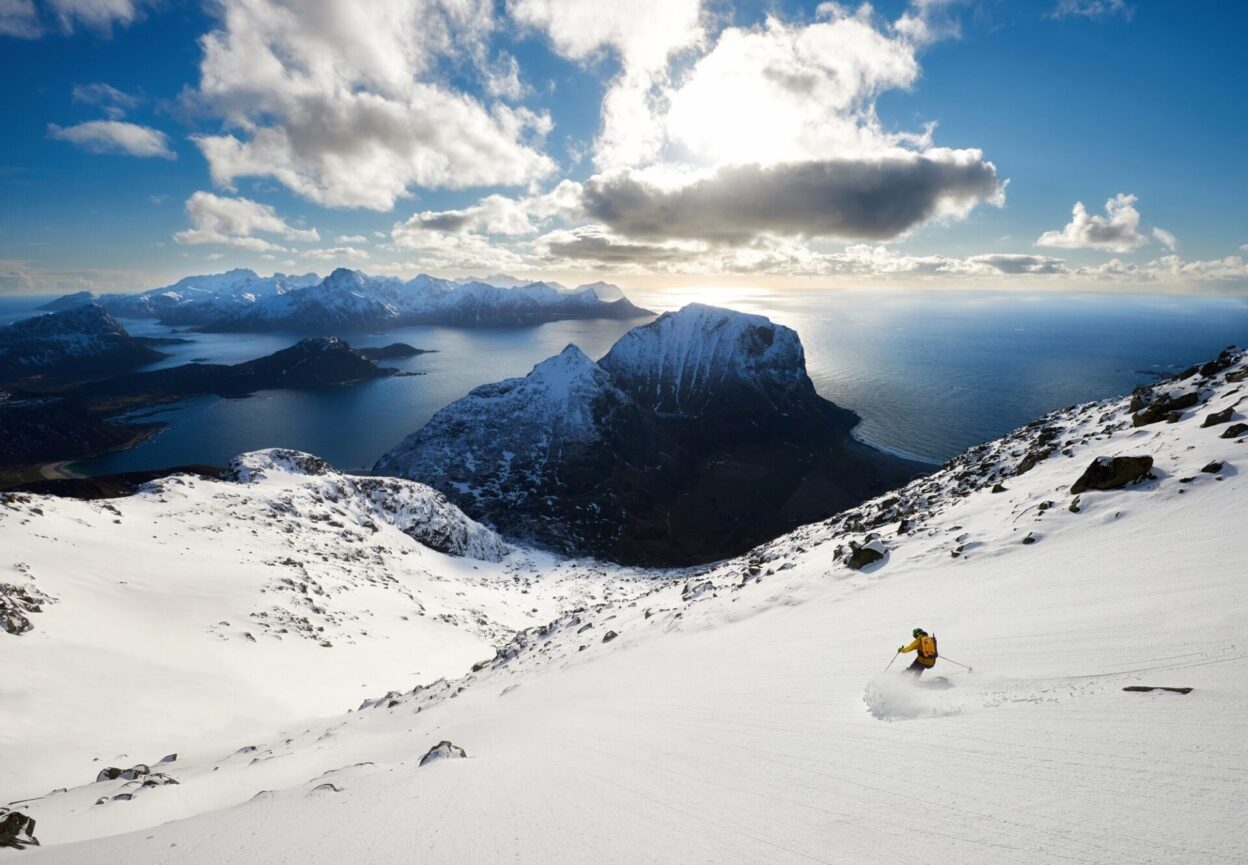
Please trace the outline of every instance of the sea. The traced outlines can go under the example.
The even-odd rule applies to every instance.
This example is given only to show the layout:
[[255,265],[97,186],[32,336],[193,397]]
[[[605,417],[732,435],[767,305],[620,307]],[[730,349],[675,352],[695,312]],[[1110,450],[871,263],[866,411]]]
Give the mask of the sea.
[[[701,288],[626,292],[636,304],[661,313],[695,301],[761,314],[796,330],[805,347],[809,375],[822,396],[861,415],[855,436],[879,449],[934,464],[1066,405],[1116,396],[1210,358],[1230,344],[1248,345],[1248,298],[1177,295],[1074,294],[939,290],[909,291]],[[71,463],[69,471],[89,475],[198,463],[224,465],[239,452],[277,446],[313,452],[344,471],[367,471],[382,454],[425,423],[438,410],[482,384],[525,374],[536,364],[574,342],[592,357],[601,357],[625,331],[650,319],[557,322],[523,329],[469,329],[421,326],[345,336],[355,346],[375,346],[401,341],[431,353],[385,363],[416,374],[322,389],[265,391],[243,398],[202,397],[138,414],[167,424],[161,433],[130,450]],[[136,335],[181,337],[191,342],[162,348],[171,355],[149,369],[189,362],[239,363],[287,347],[302,336],[294,333],[255,335],[180,333],[146,320],[122,321]],[[49,298],[0,297],[0,325],[31,315]]]

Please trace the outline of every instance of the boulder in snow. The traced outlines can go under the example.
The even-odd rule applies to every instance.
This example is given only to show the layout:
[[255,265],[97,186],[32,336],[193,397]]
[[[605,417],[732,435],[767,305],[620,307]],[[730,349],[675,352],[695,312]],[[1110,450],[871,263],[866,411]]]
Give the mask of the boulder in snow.
[[15,811],[5,814],[0,821],[0,848],[11,848],[21,850],[28,846],[39,846],[40,842],[34,836],[36,821],[32,818],[20,812]]
[[1223,462],[1214,460],[1208,463],[1201,469],[1202,473],[1216,474],[1222,470],[1224,465]]
[[421,758],[419,766],[424,766],[432,762],[442,759],[455,759],[467,757],[466,751],[462,748],[447,740],[443,740],[437,745],[433,747]]
[[1201,425],[1203,429],[1229,422],[1233,414],[1233,408],[1229,407],[1224,410],[1212,413],[1206,416]]
[[1248,432],[1248,423],[1234,423],[1223,431],[1220,437],[1228,439],[1236,438]]
[[846,563],[851,569],[859,570],[883,559],[888,548],[878,538],[861,545],[855,542],[850,541],[850,551],[846,559]]
[[1150,477],[1153,460],[1152,456],[1118,456],[1114,457],[1099,457],[1094,460],[1072,486],[1070,490],[1072,494],[1079,494],[1089,490],[1114,490]]

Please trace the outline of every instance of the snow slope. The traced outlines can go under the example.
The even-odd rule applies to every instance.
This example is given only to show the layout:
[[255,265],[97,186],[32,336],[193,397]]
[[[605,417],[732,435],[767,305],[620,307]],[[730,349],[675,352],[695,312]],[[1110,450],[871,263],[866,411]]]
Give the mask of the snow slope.
[[[179,784],[146,788],[121,780],[88,783],[97,764],[32,767],[28,779],[71,788],[17,806],[38,820],[45,849],[18,854],[32,863],[108,863],[673,862],[1237,863],[1246,861],[1248,654],[1242,635],[1248,604],[1244,430],[1248,372],[1241,354],[1226,368],[1159,385],[1157,391],[1198,396],[1174,421],[1135,426],[1131,416],[1157,393],[1059,411],[1006,438],[974,449],[904,489],[760,547],[745,557],[693,572],[656,574],[624,600],[597,599],[504,639],[493,661],[458,679],[413,690],[395,672],[393,693],[376,686],[357,711],[318,721],[294,717],[264,740],[238,738],[231,747],[167,733],[129,758],[152,763],[176,745],[178,760],[163,767]],[[917,687],[886,663],[916,624],[936,633],[945,657],[934,670],[954,685],[944,690]],[[1096,458],[1151,455],[1154,476],[1119,489],[1070,495],[1070,487]],[[38,630],[0,644],[18,676],[48,675],[65,656],[8,658]],[[845,564],[854,543],[884,550],[883,558],[858,571]],[[55,718],[16,736],[23,748],[41,746],[62,722]],[[465,748],[468,758],[419,763],[443,739]],[[454,584],[467,560],[419,554]],[[44,519],[100,519],[81,505],[57,505]],[[6,541],[35,545],[35,529],[0,523]],[[1190,685],[1191,694],[1123,692],[1128,685]],[[110,703],[65,687],[61,697],[79,710]],[[48,606],[36,628],[51,630],[70,598]],[[114,503],[152,519],[153,499]],[[98,545],[101,537],[85,529],[74,543]]]

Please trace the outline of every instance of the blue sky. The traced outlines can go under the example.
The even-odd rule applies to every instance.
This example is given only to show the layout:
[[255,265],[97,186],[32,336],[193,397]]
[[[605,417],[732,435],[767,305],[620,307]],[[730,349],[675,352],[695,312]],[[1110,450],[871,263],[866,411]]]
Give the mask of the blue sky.
[[338,265],[401,275],[509,272],[576,282],[606,277],[623,285],[818,284],[1244,292],[1248,130],[1242,41],[1248,4],[1051,0],[1024,3],[924,0],[857,5],[649,0],[598,5],[576,0],[223,0],[215,3],[127,0],[0,0],[1,87],[8,117],[0,149],[0,293],[139,289],[229,267],[324,273]]

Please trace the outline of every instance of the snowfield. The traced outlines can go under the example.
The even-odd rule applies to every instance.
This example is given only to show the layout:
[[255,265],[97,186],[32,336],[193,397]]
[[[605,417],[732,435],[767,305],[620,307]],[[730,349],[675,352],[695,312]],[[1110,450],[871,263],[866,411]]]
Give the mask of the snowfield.
[[[508,548],[497,562],[435,552],[383,516],[358,482],[329,471],[309,474],[306,456],[248,455],[265,476],[251,483],[166,479],[133,498],[91,503],[11,496],[0,510],[0,583],[32,586],[52,597],[22,636],[0,633],[0,788],[27,799],[9,806],[35,818],[43,848],[0,853],[34,863],[354,863],[627,862],[1240,863],[1248,861],[1248,657],[1247,428],[1248,368],[1239,353],[1145,394],[1056,412],[895,492],[718,565],[678,573],[635,571]],[[888,663],[916,625],[937,634],[944,659],[916,685]],[[1113,490],[1069,491],[1098,458],[1102,475],[1127,476],[1151,457],[1151,473]],[[142,763],[177,782],[146,776],[93,781],[100,769]],[[488,540],[449,505],[428,504],[430,519]],[[1123,691],[1137,685],[1192,687],[1191,693]]]

